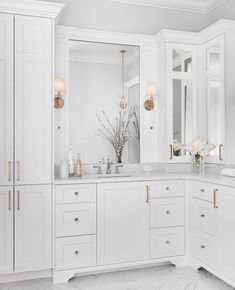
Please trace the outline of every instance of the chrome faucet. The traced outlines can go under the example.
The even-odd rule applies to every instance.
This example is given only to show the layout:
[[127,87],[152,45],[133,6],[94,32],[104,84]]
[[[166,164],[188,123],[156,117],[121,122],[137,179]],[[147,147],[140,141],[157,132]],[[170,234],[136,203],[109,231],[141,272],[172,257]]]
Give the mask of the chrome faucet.
[[107,164],[106,170],[106,174],[111,174],[111,166],[113,163],[109,160],[111,159],[107,159],[107,163],[106,166]]

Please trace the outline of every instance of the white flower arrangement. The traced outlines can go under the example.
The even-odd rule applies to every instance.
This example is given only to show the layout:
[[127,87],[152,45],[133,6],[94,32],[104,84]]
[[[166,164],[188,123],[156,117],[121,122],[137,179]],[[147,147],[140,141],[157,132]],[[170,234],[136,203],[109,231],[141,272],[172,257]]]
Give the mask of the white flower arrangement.
[[193,156],[198,157],[198,158],[207,156],[210,152],[214,150],[217,147],[213,144],[209,144],[200,140],[201,139],[195,139],[191,144],[187,145],[185,149]]
[[179,156],[181,153],[182,145],[179,141],[178,143],[178,140],[174,140],[173,143],[173,151],[175,156]]

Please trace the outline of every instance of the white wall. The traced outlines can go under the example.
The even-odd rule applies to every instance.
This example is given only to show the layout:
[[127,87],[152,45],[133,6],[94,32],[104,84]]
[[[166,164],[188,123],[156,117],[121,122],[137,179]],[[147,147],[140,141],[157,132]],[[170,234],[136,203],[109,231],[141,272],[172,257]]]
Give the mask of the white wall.
[[143,6],[118,3],[105,0],[49,0],[47,1],[65,3],[66,5],[59,24],[69,26],[73,26],[90,29],[122,32],[148,34],[154,34],[165,28],[170,29],[194,31],[199,31],[206,26],[206,14],[186,12],[182,11]]

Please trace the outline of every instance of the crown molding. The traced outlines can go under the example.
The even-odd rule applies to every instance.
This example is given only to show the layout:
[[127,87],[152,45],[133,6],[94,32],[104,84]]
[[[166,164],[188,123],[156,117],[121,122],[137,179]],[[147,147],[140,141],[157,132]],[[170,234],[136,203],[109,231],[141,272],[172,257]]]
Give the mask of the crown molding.
[[184,11],[191,12],[204,13],[208,13],[213,10],[227,0],[206,0],[202,1],[196,0],[108,0],[106,1],[117,2],[127,4],[131,4],[138,5],[154,7],[166,9],[171,9]]
[[0,0],[0,12],[5,13],[24,15],[36,16],[41,17],[50,18],[54,19],[58,17],[62,10],[64,6],[64,4],[48,2],[32,0]]

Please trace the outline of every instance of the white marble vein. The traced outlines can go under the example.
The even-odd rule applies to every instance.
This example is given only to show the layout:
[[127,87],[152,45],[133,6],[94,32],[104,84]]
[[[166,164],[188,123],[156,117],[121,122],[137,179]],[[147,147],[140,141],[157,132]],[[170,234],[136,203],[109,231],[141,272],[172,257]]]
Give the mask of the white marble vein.
[[170,265],[151,268],[118,272],[91,276],[77,277],[70,280],[68,284],[53,285],[50,279],[40,279],[28,281],[4,284],[0,285],[0,290],[230,290],[234,289],[205,270],[201,270],[197,272],[189,267],[176,268]]

